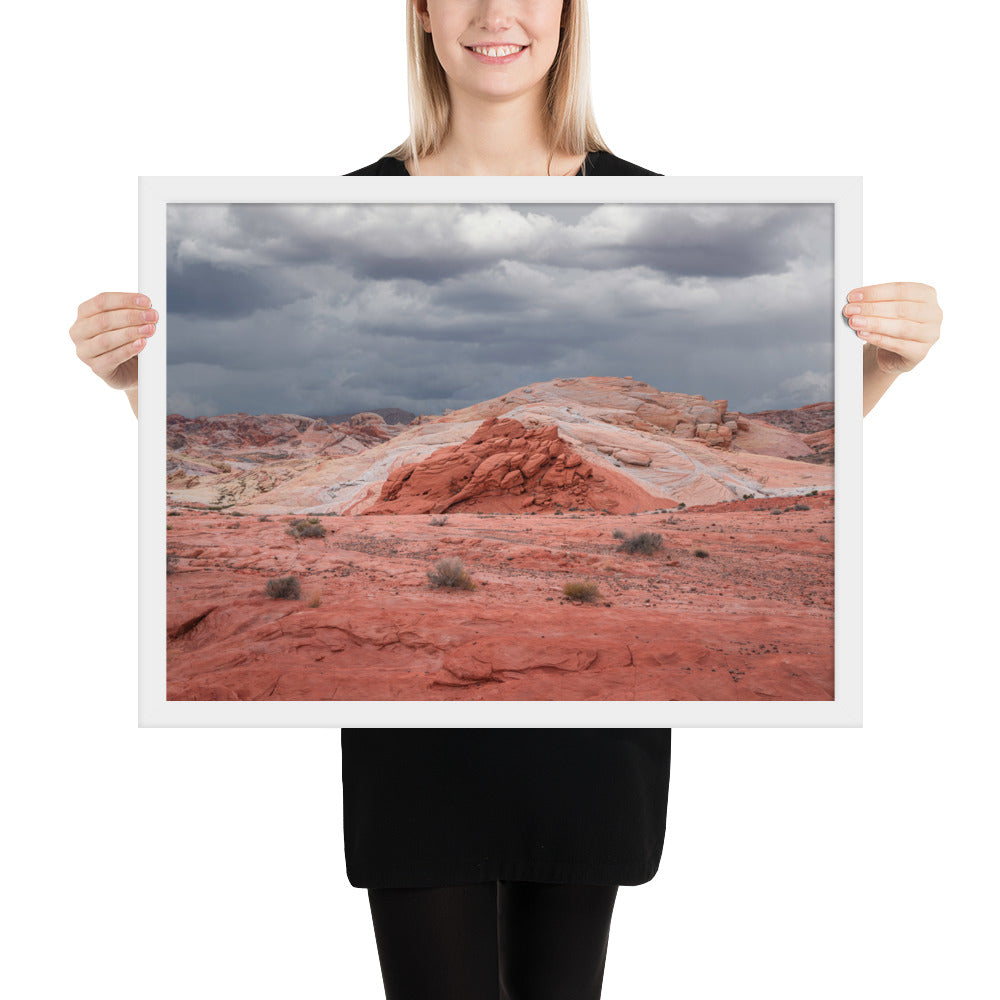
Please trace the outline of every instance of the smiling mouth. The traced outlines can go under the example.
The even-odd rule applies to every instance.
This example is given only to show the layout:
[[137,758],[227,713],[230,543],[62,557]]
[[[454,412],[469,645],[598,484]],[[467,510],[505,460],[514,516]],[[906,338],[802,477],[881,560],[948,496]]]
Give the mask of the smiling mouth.
[[466,49],[480,55],[492,58],[500,58],[516,54],[526,48],[526,45],[503,45],[501,46],[465,46]]

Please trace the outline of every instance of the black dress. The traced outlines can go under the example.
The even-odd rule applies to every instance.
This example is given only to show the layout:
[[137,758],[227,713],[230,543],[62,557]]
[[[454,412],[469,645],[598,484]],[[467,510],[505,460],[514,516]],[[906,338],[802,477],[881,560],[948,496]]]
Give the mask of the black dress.
[[[652,879],[659,866],[665,833],[671,746],[671,729],[571,728],[536,729],[458,728],[341,729],[346,872],[352,886],[368,888],[428,887],[501,880],[634,886]],[[651,175],[655,173],[605,152],[589,153],[580,175]],[[348,175],[409,176],[402,161],[385,157]]]

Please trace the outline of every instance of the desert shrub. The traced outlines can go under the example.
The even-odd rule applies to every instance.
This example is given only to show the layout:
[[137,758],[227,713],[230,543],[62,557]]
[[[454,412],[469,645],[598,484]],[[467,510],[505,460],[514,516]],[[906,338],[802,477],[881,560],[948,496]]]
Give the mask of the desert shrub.
[[301,595],[301,590],[298,578],[294,576],[281,577],[268,580],[265,589],[268,596],[279,599],[299,599]]
[[809,493],[806,495],[811,496],[818,496],[819,491],[814,489]]
[[430,523],[431,526],[442,526],[446,524],[448,519],[447,516],[431,517]]
[[469,590],[475,589],[476,584],[472,580],[464,568],[460,559],[456,557],[445,557],[436,562],[433,570],[429,570],[427,574],[431,585],[435,587],[448,587]]
[[588,581],[570,581],[565,584],[563,588],[563,593],[568,599],[586,602],[591,602],[596,600],[600,596],[598,587],[595,583]]
[[177,554],[169,551],[166,558],[166,574],[169,575],[175,572],[177,568]]
[[618,551],[634,554],[640,554],[651,555],[661,548],[663,539],[660,534],[652,532],[638,532],[625,537],[618,547]]
[[691,554],[696,557],[702,558],[706,558],[710,555],[707,550],[700,548],[693,549]]
[[791,509],[797,511],[806,511],[810,510],[809,505],[802,504],[797,502]]
[[686,503],[681,501],[678,505],[678,509],[682,509],[686,508]]
[[325,536],[327,529],[321,525],[318,518],[314,517],[292,521],[286,533],[298,538],[306,538],[321,537]]
[[627,537],[625,532],[621,529],[615,529],[612,534],[613,538],[618,539],[624,539]]
[[310,595],[307,603],[308,607],[312,608],[316,608],[320,606],[321,602],[321,598],[319,593],[314,593]]

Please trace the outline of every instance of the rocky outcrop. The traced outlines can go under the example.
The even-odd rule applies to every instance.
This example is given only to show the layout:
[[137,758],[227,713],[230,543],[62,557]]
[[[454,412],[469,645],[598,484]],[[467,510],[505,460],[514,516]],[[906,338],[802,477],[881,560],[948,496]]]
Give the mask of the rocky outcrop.
[[168,499],[193,506],[224,507],[249,502],[326,458],[360,453],[387,441],[402,430],[402,426],[390,427],[379,413],[356,414],[345,424],[332,424],[322,419],[289,414],[234,414],[189,418],[175,413],[167,416],[167,469]]
[[382,428],[387,425],[387,421],[379,413],[367,411],[355,414],[350,417],[347,422],[348,426],[355,428],[370,426],[376,428]]
[[834,409],[835,405],[833,401],[825,401],[792,409],[757,411],[746,416],[754,420],[762,421],[798,434],[810,434],[821,431],[833,430],[834,424]]
[[[734,500],[749,496],[784,496],[833,487],[833,429],[827,426],[832,403],[805,407],[785,419],[768,410],[769,421],[730,410],[728,401],[663,391],[629,377],[592,376],[533,383],[470,406],[434,415],[418,414],[407,424],[386,424],[383,409],[355,413],[339,424],[293,415],[197,418],[170,417],[168,432],[175,447],[168,453],[169,501],[187,506],[236,507],[251,513],[344,514],[435,509],[435,504],[450,503],[451,508],[500,512],[573,505],[598,510],[637,511]],[[569,455],[579,456],[580,471],[551,455],[545,471],[525,466],[542,431],[555,435]],[[473,440],[489,421],[516,421],[513,437],[491,425],[490,442]]]
[[[453,509],[512,513],[532,507],[539,509],[566,507],[623,512],[669,506],[624,476],[609,469],[599,469],[561,439],[556,426],[529,429],[517,420],[490,417],[464,442],[439,449],[421,461],[397,469],[386,478],[377,501],[365,510],[364,514],[443,513]],[[649,457],[631,453],[635,464],[649,464]]]

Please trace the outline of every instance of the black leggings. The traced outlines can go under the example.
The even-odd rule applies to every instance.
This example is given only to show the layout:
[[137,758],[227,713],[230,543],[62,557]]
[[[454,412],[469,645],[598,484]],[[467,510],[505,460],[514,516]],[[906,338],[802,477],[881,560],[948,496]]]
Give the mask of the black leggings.
[[446,887],[367,889],[387,1000],[598,1000],[601,994],[612,914],[618,886],[552,884],[532,882],[496,881]]

